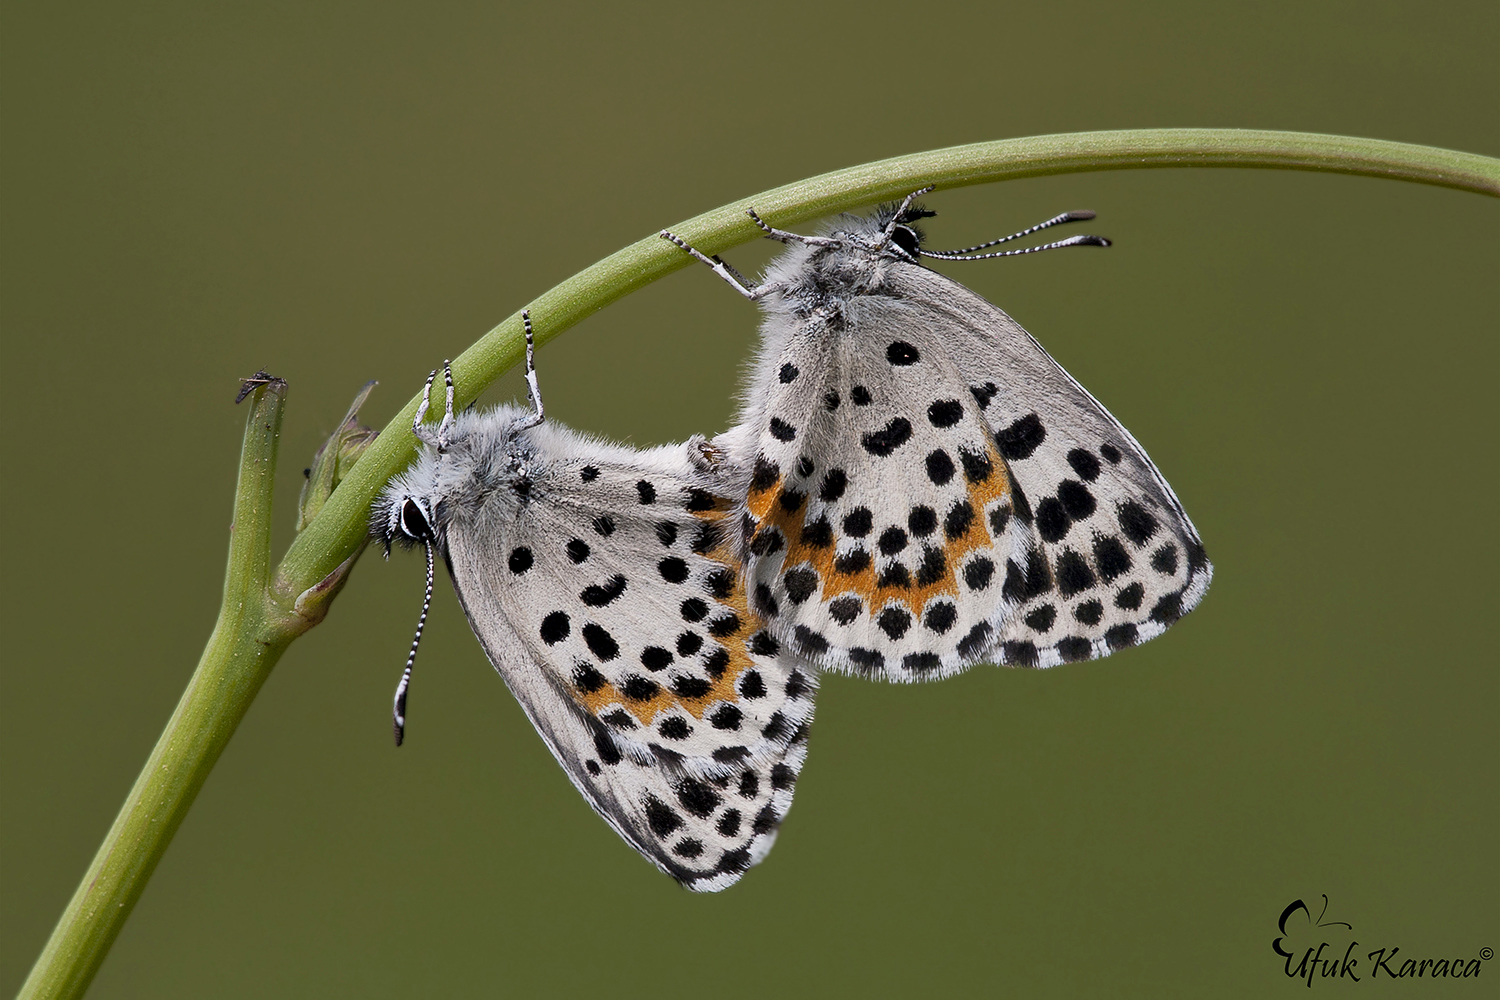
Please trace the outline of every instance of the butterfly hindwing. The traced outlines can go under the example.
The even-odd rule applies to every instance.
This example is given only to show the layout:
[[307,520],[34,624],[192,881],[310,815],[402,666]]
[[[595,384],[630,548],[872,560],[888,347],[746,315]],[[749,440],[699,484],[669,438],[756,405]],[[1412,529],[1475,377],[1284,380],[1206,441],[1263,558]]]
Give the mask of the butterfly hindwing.
[[743,523],[751,605],[781,640],[825,665],[900,681],[942,677],[975,660],[1012,604],[1001,597],[1001,567],[1029,548],[1029,528],[1010,517],[1014,489],[981,411],[942,343],[906,317],[902,302],[865,298],[852,303],[837,328],[809,322],[795,337],[767,338],[762,363],[778,374],[764,385],[763,411],[746,422],[761,429],[756,439]]
[[[499,632],[479,635],[487,654],[576,788],[596,811],[628,843],[667,874],[693,891],[718,891],[736,882],[747,868],[763,859],[773,844],[779,824],[789,810],[796,781],[806,754],[807,725],[798,726],[781,748],[734,771],[710,777],[687,773],[668,760],[625,753],[613,731],[576,703],[570,690],[549,671],[539,669],[520,637]],[[454,574],[465,609],[472,616],[496,612],[495,591],[475,582],[484,574],[484,555],[459,538],[449,542]]]

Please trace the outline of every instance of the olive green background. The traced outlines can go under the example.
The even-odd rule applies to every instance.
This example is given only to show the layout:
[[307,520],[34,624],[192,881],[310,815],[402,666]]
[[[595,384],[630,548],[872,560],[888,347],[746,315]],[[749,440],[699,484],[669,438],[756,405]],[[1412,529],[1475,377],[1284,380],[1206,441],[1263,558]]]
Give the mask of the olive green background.
[[[691,896],[633,854],[578,797],[482,656],[446,583],[439,584],[402,750],[390,747],[390,701],[420,604],[420,558],[366,555],[326,623],[291,647],[223,756],[99,974],[92,997],[785,995],[1258,996],[1296,989],[1269,946],[1285,904],[1325,893],[1361,942],[1418,956],[1473,956],[1500,943],[1496,523],[1500,201],[1449,190],[1335,175],[1220,169],[1091,173],[934,193],[933,245],[965,245],[1085,206],[1114,248],[942,267],[1024,323],[1148,448],[1198,524],[1217,572],[1203,606],[1162,638],[1104,661],[1033,673],[987,668],[921,688],[826,678],[795,807],[770,858],[723,895]],[[231,405],[238,378],[263,366],[290,382],[276,551],[289,542],[301,470],[364,381],[381,380],[365,416],[381,426],[434,366],[558,280],[660,227],[772,186],[877,158],[971,141],[1098,128],[1232,125],[1374,136],[1500,155],[1500,7],[1475,3],[1192,3],[613,5],[375,5],[5,4],[3,41],[4,713],[0,994],[19,987],[182,691],[217,612],[243,409]],[[549,417],[642,445],[724,428],[757,321],[754,308],[694,267],[601,313],[538,352]],[[1401,984],[1402,995],[1480,996],[1500,973],[1490,964],[1479,981]],[[768,243],[729,255],[746,271],[768,259]],[[1323,989],[1389,995],[1367,978]],[[486,399],[507,399],[521,384],[513,372]]]

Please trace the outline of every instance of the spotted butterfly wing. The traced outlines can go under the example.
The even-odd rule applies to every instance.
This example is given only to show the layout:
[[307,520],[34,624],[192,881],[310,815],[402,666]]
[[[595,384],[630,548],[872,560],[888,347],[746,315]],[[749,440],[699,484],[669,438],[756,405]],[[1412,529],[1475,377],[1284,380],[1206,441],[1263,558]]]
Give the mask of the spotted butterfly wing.
[[887,237],[893,209],[866,219],[846,218],[826,239],[795,242],[774,262],[757,294],[767,314],[739,426],[724,439],[747,468],[741,517],[747,587],[773,634],[822,666],[902,681],[941,677],[983,660],[1037,666],[1098,656],[1156,635],[1199,601],[1212,574],[1195,531],[1170,489],[1132,437],[1010,318],[962,286],[915,263],[921,235],[908,226],[909,247]]
[[[513,636],[480,634],[482,646],[579,792],[623,839],[664,872],[692,891],[715,892],[734,884],[749,867],[760,862],[772,848],[780,823],[791,806],[795,783],[806,756],[807,726],[796,727],[785,746],[767,757],[711,777],[689,774],[667,760],[626,754],[610,728],[589,712],[580,710],[567,686],[527,656],[525,645]],[[494,599],[483,583],[470,583],[463,603],[471,614]],[[454,580],[470,575],[460,554],[454,561]]]
[[444,449],[426,448],[414,467],[388,487],[377,522],[414,497],[433,511],[436,533],[467,615],[493,663],[584,797],[636,849],[691,889],[712,891],[731,884],[769,849],[801,768],[815,690],[814,673],[780,651],[746,611],[738,566],[720,528],[728,508],[705,450],[689,443],[639,452],[603,443],[551,424],[531,426],[528,412],[506,409],[458,415]]
[[996,626],[992,656],[999,662],[1038,667],[1097,657],[1154,638],[1200,602],[1213,574],[1198,534],[1174,492],[1133,436],[1011,317],[970,290],[935,272],[908,264],[892,286],[910,305],[910,322],[947,346],[973,404],[984,416],[1016,490],[1010,516],[1027,524],[1026,550],[1008,559],[996,579],[1014,611]]

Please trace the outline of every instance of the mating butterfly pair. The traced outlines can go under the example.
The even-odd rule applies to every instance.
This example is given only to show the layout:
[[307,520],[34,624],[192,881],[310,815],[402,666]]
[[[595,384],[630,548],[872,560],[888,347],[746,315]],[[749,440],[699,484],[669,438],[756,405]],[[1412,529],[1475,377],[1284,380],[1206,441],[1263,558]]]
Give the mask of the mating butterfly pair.
[[[976,252],[1091,213],[1067,213],[1012,236],[955,252],[925,251],[914,195],[867,218],[844,217],[826,237],[797,236],[755,222],[787,247],[759,285],[663,232],[765,310],[761,343],[738,424],[721,436],[636,452],[543,421],[527,319],[527,380],[533,405],[454,415],[449,375],[446,412],[436,432],[423,422],[435,371],[414,424],[423,452],[377,501],[371,529],[384,540],[426,545],[430,602],[434,548],[444,554],[468,618],[488,655],[580,792],[627,842],[691,890],[722,890],[766,854],[788,809],[805,754],[818,673],[825,669],[896,681],[935,680],[982,661],[1036,667],[1102,656],[1156,636],[1199,602],[1212,574],[1197,534],[1171,489],[1131,435],[1006,314],[957,283],[921,266],[920,258],[979,259],[1106,241],[1086,236],[1017,251]],[[396,696],[396,742],[402,739],[410,660]]]

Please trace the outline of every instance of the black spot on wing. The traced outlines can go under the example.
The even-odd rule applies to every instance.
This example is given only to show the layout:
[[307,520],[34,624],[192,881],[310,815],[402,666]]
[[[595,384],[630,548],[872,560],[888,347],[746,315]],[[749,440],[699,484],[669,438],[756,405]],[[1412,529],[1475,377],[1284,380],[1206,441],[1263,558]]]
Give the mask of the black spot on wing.
[[1005,428],[996,430],[996,440],[1002,457],[1009,461],[1023,460],[1030,457],[1045,439],[1046,431],[1036,413],[1031,413],[1017,420]]
[[581,661],[576,664],[572,677],[574,685],[581,691],[586,694],[592,693],[601,689],[607,682],[605,677],[590,664]]
[[642,665],[653,672],[661,670],[672,663],[674,658],[670,651],[660,646],[649,646],[642,650],[640,658]]
[[1014,641],[1006,641],[1002,646],[1002,659],[1005,663],[1028,667],[1035,667],[1039,662],[1039,655],[1035,644],[1029,641]]
[[966,480],[971,484],[981,484],[987,481],[993,473],[993,464],[988,456],[984,453],[961,449],[960,457],[964,470]]
[[1094,573],[1081,555],[1070,549],[1065,549],[1058,558],[1056,565],[1056,578],[1060,594],[1066,598],[1093,587],[1096,581]]
[[877,625],[893,640],[899,640],[908,630],[911,624],[911,617],[909,613],[900,607],[890,606],[881,611],[877,618]]
[[954,476],[956,469],[952,459],[944,449],[937,449],[928,454],[925,460],[925,464],[928,477],[936,485],[946,485]]
[[1052,574],[1042,550],[1034,547],[1028,550],[1024,569],[1012,559],[1007,560],[1005,581],[1002,590],[1002,596],[1011,601],[1019,603],[1043,594],[1052,588],[1053,582]]
[[648,701],[655,697],[660,691],[660,686],[650,679],[636,675],[629,675],[621,686],[621,690],[625,697],[637,701]]
[[1131,569],[1132,561],[1128,553],[1116,536],[1099,536],[1094,539],[1093,550],[1101,579],[1109,583]]
[[889,363],[896,366],[907,366],[917,363],[920,359],[920,355],[916,347],[906,341],[896,341],[889,344],[886,351],[886,358]]
[[1127,500],[1117,506],[1117,516],[1122,530],[1128,539],[1137,546],[1142,546],[1157,532],[1159,525],[1157,519],[1135,500]]
[[861,442],[865,450],[873,456],[882,457],[888,456],[911,437],[912,429],[910,422],[903,417],[894,417],[879,431],[866,432],[862,437]]
[[804,545],[813,548],[826,548],[834,544],[832,528],[826,516],[820,515],[818,519],[810,523],[804,524],[801,531],[801,540]]
[[774,486],[781,477],[781,472],[778,466],[763,455],[757,457],[752,475],[750,488],[752,492],[762,492]]
[[1081,623],[1090,626],[1097,625],[1102,618],[1103,612],[1103,605],[1097,600],[1089,600],[1078,605],[1074,611],[1074,618]]
[[947,428],[956,424],[962,419],[963,411],[961,402],[955,399],[935,400],[928,408],[928,418],[933,427],[940,428]]
[[1178,567],[1178,553],[1176,547],[1170,543],[1163,546],[1153,553],[1151,560],[1152,567],[1162,574],[1170,576],[1176,574]]
[[850,537],[861,538],[869,534],[873,526],[873,516],[867,507],[855,507],[844,519],[842,525],[844,533]]
[[1050,604],[1045,604],[1038,607],[1027,614],[1024,620],[1028,627],[1039,633],[1045,633],[1051,628],[1056,618],[1056,608]]
[[1087,482],[1093,482],[1100,474],[1101,466],[1098,460],[1092,453],[1080,448],[1074,448],[1069,451],[1066,457],[1069,464],[1079,478]]
[[837,573],[850,574],[861,572],[871,564],[871,558],[868,552],[861,547],[857,547],[836,557],[834,566]]
[[683,826],[684,822],[680,816],[668,806],[654,796],[647,794],[644,803],[647,822],[653,833],[659,837],[664,838]]
[[975,625],[965,637],[957,644],[957,649],[960,655],[966,658],[973,657],[984,649],[993,631],[993,627],[988,622],[982,621]]
[[1036,527],[1043,540],[1051,543],[1059,541],[1066,535],[1072,522],[1058,498],[1046,497],[1038,504],[1036,514]]
[[798,567],[786,572],[783,576],[783,582],[789,599],[795,604],[800,604],[806,601],[817,589],[818,577],[812,569],[805,567]]
[[621,596],[625,590],[627,585],[626,578],[621,574],[616,574],[603,584],[596,584],[586,587],[580,594],[580,600],[586,605],[593,607],[601,607],[609,604]]
[[799,625],[795,627],[794,636],[799,650],[805,654],[815,656],[825,653],[829,647],[827,640],[819,633],[803,625]]
[[1074,520],[1082,520],[1092,515],[1096,508],[1096,502],[1090,491],[1076,480],[1064,479],[1058,485],[1058,498],[1068,515]]
[[923,623],[926,628],[938,634],[945,634],[957,620],[957,610],[954,604],[946,602],[936,602],[929,607],[923,617]]
[[1113,650],[1118,650],[1134,645],[1138,640],[1137,626],[1127,623],[1111,627],[1105,633],[1105,642]]
[[839,625],[848,625],[863,611],[863,605],[859,598],[851,595],[845,595],[835,599],[828,604],[828,612]]
[[549,645],[554,645],[566,639],[571,631],[570,619],[565,612],[558,610],[550,613],[543,619],[540,629],[540,637]]

